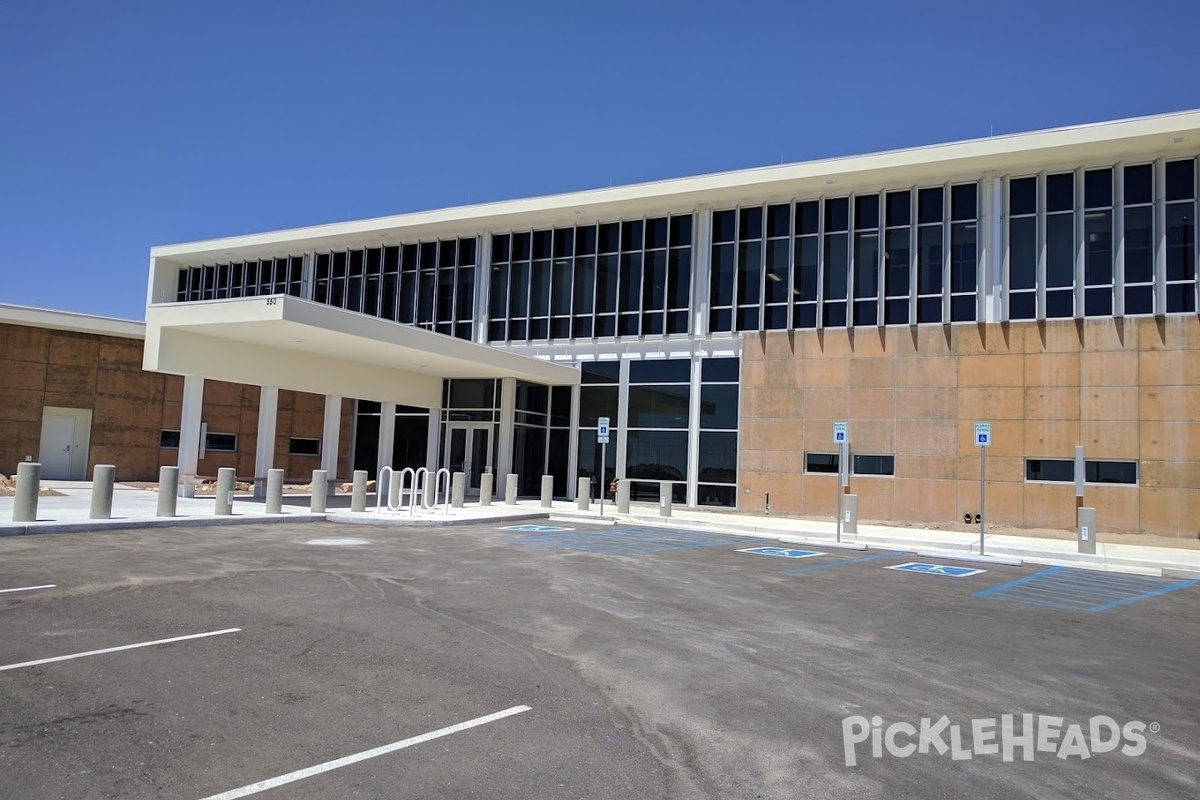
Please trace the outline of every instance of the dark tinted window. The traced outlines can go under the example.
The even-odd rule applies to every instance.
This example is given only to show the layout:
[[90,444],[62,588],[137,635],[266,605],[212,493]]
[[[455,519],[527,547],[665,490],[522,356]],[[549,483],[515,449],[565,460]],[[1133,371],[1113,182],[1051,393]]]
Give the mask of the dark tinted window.
[[160,433],[160,447],[175,449],[179,447],[180,441],[180,431],[176,430],[162,430]]
[[690,381],[690,359],[656,359],[654,360],[630,361],[630,384],[667,383],[686,383]]
[[701,378],[703,382],[737,382],[739,378],[739,358],[706,358],[701,361]]
[[582,383],[598,384],[603,383],[619,383],[620,361],[612,361],[581,362]]
[[1037,210],[1037,180],[1033,177],[1010,180],[1010,215],[1019,215],[1034,214]]
[[1099,169],[1085,172],[1084,177],[1084,205],[1088,208],[1100,208],[1112,206],[1112,169]]
[[879,227],[879,195],[866,195],[855,198],[855,229],[874,229]]
[[718,211],[713,214],[713,242],[730,242],[734,241],[736,237],[735,220],[735,212],[731,210],[727,211]]
[[886,202],[886,225],[890,227],[897,226],[905,226],[910,223],[911,209],[911,193],[907,191],[887,193]]
[[801,235],[819,233],[819,227],[820,209],[817,201],[809,201],[796,204],[796,218],[797,234]]
[[1166,182],[1165,193],[1167,201],[1192,199],[1195,195],[1194,178],[1194,161],[1189,159],[1184,161],[1174,161],[1166,163]]
[[294,437],[289,439],[289,454],[293,455],[312,456],[320,456],[320,440],[309,438],[298,438]]
[[825,200],[825,231],[847,231],[848,224],[849,202],[848,198],[833,198]]
[[977,184],[956,185],[951,188],[951,220],[975,220],[977,215]]
[[1137,484],[1137,462],[1129,461],[1099,461],[1085,460],[1085,481],[1089,483],[1104,483]]
[[762,237],[763,211],[761,207],[742,208],[739,213],[739,238],[744,239],[757,239]]
[[1124,185],[1123,189],[1124,201],[1126,205],[1151,203],[1153,199],[1153,174],[1152,165],[1145,165],[1129,166],[1124,169]]
[[806,472],[815,473],[837,473],[838,469],[839,455],[830,453],[805,453],[805,468]]
[[918,196],[918,217],[921,224],[942,222],[943,216],[943,188],[938,188],[920,189]]
[[855,454],[853,458],[853,470],[855,474],[866,475],[894,475],[894,455],[859,455]]
[[1046,176],[1046,206],[1048,212],[1068,211],[1073,209],[1074,201],[1074,173],[1061,173]]
[[1026,479],[1032,481],[1049,481],[1074,482],[1074,460],[1030,459],[1026,459]]

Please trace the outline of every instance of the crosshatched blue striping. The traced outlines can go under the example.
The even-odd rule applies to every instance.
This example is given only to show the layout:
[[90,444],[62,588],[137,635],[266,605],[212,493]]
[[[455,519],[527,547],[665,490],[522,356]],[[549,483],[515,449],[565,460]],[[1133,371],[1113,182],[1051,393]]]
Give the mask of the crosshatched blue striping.
[[627,527],[596,531],[575,531],[514,537],[510,541],[525,544],[573,551],[617,555],[645,555],[670,551],[723,546],[727,547],[736,542],[740,544],[747,542],[745,538],[699,531],[662,529],[649,527]]
[[976,593],[974,597],[1021,603],[1064,610],[1099,612],[1155,597],[1200,583],[1195,580],[1177,581],[1152,577],[1109,573],[1060,567],[1051,567],[1023,578]]

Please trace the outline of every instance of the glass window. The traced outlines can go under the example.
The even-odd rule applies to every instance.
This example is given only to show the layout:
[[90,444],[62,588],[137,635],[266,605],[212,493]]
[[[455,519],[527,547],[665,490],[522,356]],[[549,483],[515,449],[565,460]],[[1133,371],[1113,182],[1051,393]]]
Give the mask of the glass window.
[[645,249],[658,249],[667,247],[668,243],[668,219],[664,217],[645,220]]
[[839,456],[835,453],[810,453],[805,453],[805,471],[809,473],[838,473],[839,467]]
[[715,306],[725,306],[732,305],[735,269],[735,249],[732,243],[713,246],[711,270],[712,270],[711,285],[711,303]]
[[891,455],[864,455],[855,454],[852,458],[852,466],[854,474],[863,475],[894,475],[894,463],[895,457]]
[[761,281],[762,243],[757,241],[739,243],[738,264],[737,299],[739,304],[758,304],[761,296]]
[[958,221],[976,220],[977,214],[977,183],[957,185],[951,187],[951,219]]
[[849,198],[831,198],[825,200],[825,228],[826,232],[843,231],[848,230]]
[[820,233],[820,210],[818,201],[807,201],[796,204],[796,226],[798,235],[814,235]]
[[213,452],[237,452],[237,435],[229,433],[213,433],[211,432],[206,434],[205,441],[205,450]]
[[891,227],[906,226],[910,225],[911,209],[911,193],[907,191],[888,192],[886,199],[886,226]]
[[879,227],[879,195],[860,195],[855,198],[855,230],[861,230],[875,229]]
[[714,483],[735,484],[737,480],[737,432],[728,432],[702,431],[700,435],[698,466],[699,471],[698,478],[703,483]]
[[1049,481],[1074,482],[1074,460],[1054,459],[1026,459],[1026,480],[1035,481]]
[[176,430],[162,430],[160,433],[160,448],[169,449],[178,449],[180,442],[180,431]]
[[770,205],[767,210],[767,235],[772,238],[789,236],[791,232],[791,205]]
[[596,252],[596,226],[579,227],[576,230],[576,251],[577,255],[594,255]]
[[1084,208],[1104,208],[1112,206],[1112,169],[1107,169],[1088,170],[1084,174]]
[[1093,483],[1137,484],[1137,461],[1101,461],[1085,460],[1085,482]]
[[495,379],[450,379],[447,403],[447,408],[464,409],[495,409]]
[[1046,216],[1046,278],[1048,287],[1063,287],[1072,286],[1074,282],[1074,214],[1056,214]]
[[919,224],[941,223],[943,219],[943,188],[938,187],[918,190],[918,212]]
[[292,437],[289,440],[289,454],[303,456],[320,456],[320,439]]
[[620,362],[615,360],[609,361],[593,361],[581,362],[580,366],[582,383],[589,384],[619,383]]
[[731,210],[714,212],[713,217],[713,242],[732,242],[736,240],[735,212]]
[[1167,162],[1165,166],[1165,193],[1167,201],[1194,199],[1195,195],[1195,164],[1194,160],[1184,160]]
[[700,428],[731,429],[738,429],[738,397],[739,387],[735,384],[702,384],[700,403]]
[[794,273],[794,285],[793,292],[796,300],[802,302],[814,301],[818,299],[817,294],[819,254],[819,237],[813,236],[797,238],[794,258],[795,262]]
[[1192,281],[1195,276],[1195,204],[1190,202],[1171,203],[1166,206],[1166,280],[1171,281]]
[[665,383],[686,383],[690,382],[691,366],[691,359],[658,359],[636,360],[630,361],[629,380],[630,384]]
[[580,412],[579,423],[581,427],[597,427],[599,417],[607,416],[614,421],[617,415],[618,393],[618,386],[599,386],[589,385],[581,387],[580,394]]
[[1125,205],[1133,205],[1148,204],[1153,202],[1153,167],[1149,164],[1124,167],[1124,184],[1123,193]]
[[686,385],[670,385],[652,386],[637,385],[629,387],[629,428],[686,428],[688,424],[690,387]]
[[627,433],[627,477],[637,479],[683,481],[687,479],[687,431],[632,430]]
[[706,358],[701,361],[701,378],[703,382],[739,382],[740,359],[733,357],[728,358]]
[[1061,173],[1046,176],[1046,209],[1048,213],[1060,212],[1073,210],[1074,204],[1074,173]]
[[693,244],[692,238],[693,220],[692,215],[684,215],[672,217],[670,223],[670,244],[672,247],[683,246],[689,246]]
[[739,211],[739,238],[742,240],[762,238],[763,211],[761,207],[753,207],[749,208],[744,208]]
[[640,251],[643,246],[643,222],[640,220],[629,220],[621,223],[621,248],[622,252]]

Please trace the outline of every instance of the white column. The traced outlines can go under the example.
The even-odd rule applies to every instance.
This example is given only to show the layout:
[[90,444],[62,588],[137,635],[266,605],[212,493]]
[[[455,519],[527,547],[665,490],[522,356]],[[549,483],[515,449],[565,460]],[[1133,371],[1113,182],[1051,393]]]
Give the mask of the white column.
[[513,460],[513,450],[515,427],[515,400],[516,378],[503,378],[500,382],[500,404],[499,440],[497,444],[497,450],[496,469],[498,486],[506,475],[512,472]]
[[488,327],[490,300],[490,286],[492,237],[489,232],[485,231],[480,236],[480,242],[478,248],[479,255],[476,270],[474,313],[475,331],[474,340],[479,343],[488,343]]
[[256,480],[254,486],[254,497],[265,497],[267,472],[274,467],[274,458],[278,405],[278,387],[260,386],[255,466],[254,478],[263,480]]
[[392,402],[381,402],[376,476],[377,480],[381,469],[386,466],[390,467],[393,459],[395,427],[396,404]]
[[579,431],[580,398],[581,388],[579,384],[571,387],[569,448],[568,465],[567,496],[568,501],[574,501],[576,497],[577,486],[578,482]]
[[686,506],[694,507],[698,504],[699,436],[701,409],[701,357],[696,353],[692,357],[692,366],[689,403],[689,418],[687,446],[687,485]]
[[984,183],[986,195],[991,198],[985,222],[989,235],[989,242],[984,267],[987,278],[988,292],[985,320],[989,322],[996,322],[1004,318],[1002,303],[1003,299],[1005,238],[1004,225],[1004,183],[1002,178],[998,177]]
[[181,496],[189,496],[195,485],[184,479],[197,473],[200,448],[202,407],[203,401],[204,377],[188,375],[184,377],[180,426],[180,437],[178,455],[178,465],[181,479],[179,483]]
[[1124,317],[1124,272],[1125,252],[1124,219],[1125,214],[1124,201],[1124,162],[1118,162],[1113,168],[1114,174],[1113,197],[1113,240],[1115,244],[1115,257],[1113,265],[1114,273],[1113,278],[1114,296],[1113,313],[1115,317]]
[[441,426],[442,408],[430,408],[428,424],[426,468],[433,472],[441,466],[438,462],[442,433]]
[[325,400],[321,449],[321,469],[326,471],[328,478],[327,493],[332,496],[338,477],[338,462],[340,446],[340,439],[342,396],[326,395]]
[[[629,393],[630,361],[627,357],[620,360],[618,402],[615,424],[610,424],[610,431],[615,431],[616,439],[615,476],[619,479],[627,477],[628,415]],[[602,464],[601,469],[603,479],[606,466]]]
[[1166,307],[1166,243],[1165,158],[1158,158],[1154,163],[1153,199],[1154,205],[1154,312],[1156,316],[1164,316]]
[[699,337],[709,333],[709,310],[711,262],[711,230],[712,208],[705,206],[697,209],[694,220],[693,261],[694,267],[691,291],[693,315],[692,326],[692,337]]

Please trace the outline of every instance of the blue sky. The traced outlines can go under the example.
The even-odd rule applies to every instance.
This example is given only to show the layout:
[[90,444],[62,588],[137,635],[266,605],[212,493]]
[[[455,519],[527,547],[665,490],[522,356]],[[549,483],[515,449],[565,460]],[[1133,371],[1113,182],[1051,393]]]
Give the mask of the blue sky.
[[342,2],[39,2],[0,4],[0,301],[136,318],[143,317],[148,251],[151,245],[809,159],[1200,107],[1200,79],[1195,63],[1200,4],[1183,0],[1006,2],[860,0],[855,3],[755,2]]

